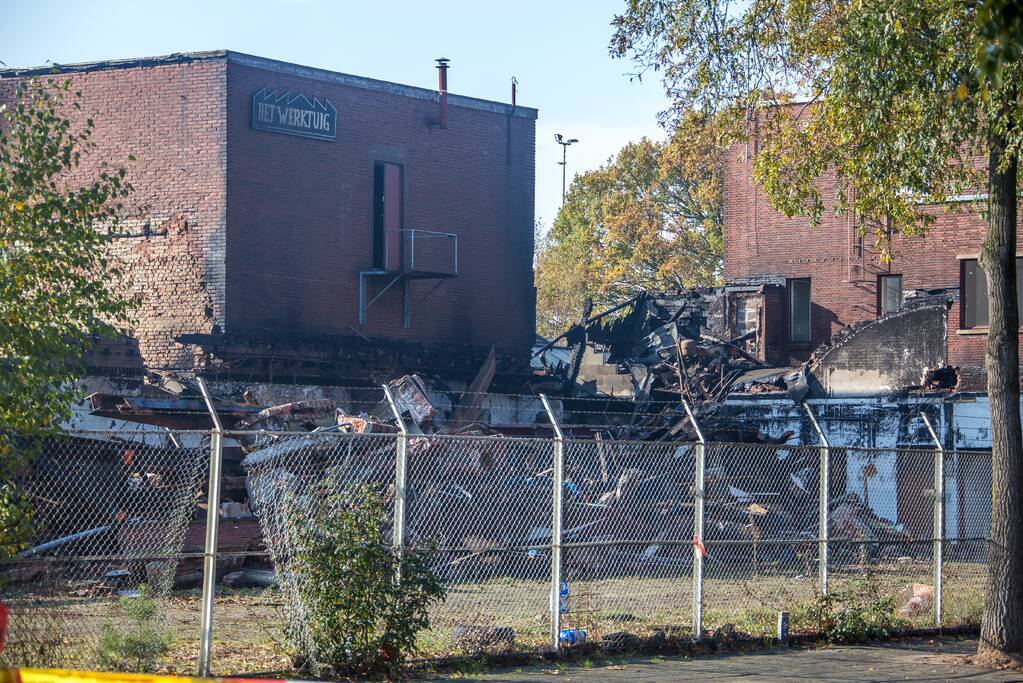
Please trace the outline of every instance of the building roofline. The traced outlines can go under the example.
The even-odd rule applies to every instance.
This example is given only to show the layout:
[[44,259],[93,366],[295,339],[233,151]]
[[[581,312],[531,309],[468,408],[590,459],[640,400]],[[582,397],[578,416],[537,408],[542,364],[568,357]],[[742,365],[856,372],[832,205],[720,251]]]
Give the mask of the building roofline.
[[[36,67],[0,69],[0,78],[20,77],[77,73],[105,70],[126,69],[188,63],[200,61],[217,62],[221,61],[289,75],[335,83],[346,86],[398,95],[428,101],[438,101],[438,94],[435,90],[364,77],[227,50],[173,53],[161,56],[51,65]],[[537,119],[538,109],[449,93],[449,105],[532,119]]]
[[43,66],[23,67],[11,67],[0,69],[0,78],[54,75],[73,73],[80,73],[103,70],[112,70],[186,63],[201,61],[227,61],[228,50],[214,50],[212,51],[184,52],[158,56],[72,63],[68,64],[52,63]]

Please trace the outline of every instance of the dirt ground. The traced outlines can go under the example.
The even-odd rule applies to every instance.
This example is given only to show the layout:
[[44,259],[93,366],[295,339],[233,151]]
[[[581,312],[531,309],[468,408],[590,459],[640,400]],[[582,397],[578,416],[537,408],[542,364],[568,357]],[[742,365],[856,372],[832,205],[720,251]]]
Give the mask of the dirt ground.
[[[692,634],[692,585],[690,576],[683,577],[611,579],[571,582],[570,611],[563,616],[563,627],[585,629],[592,641],[623,631],[645,638],[659,631],[672,635]],[[547,643],[549,632],[547,582],[497,578],[487,582],[450,586],[446,601],[432,611],[431,629],[421,635],[419,658],[466,654],[451,635],[455,626],[466,624],[510,626],[515,629],[515,650],[536,651]],[[741,633],[756,637],[774,635],[778,610],[789,610],[792,631],[811,630],[815,625],[810,608],[815,596],[817,575],[715,578],[710,570],[704,585],[704,624],[709,630],[730,623]],[[282,671],[289,668],[290,657],[283,648],[280,621],[281,596],[275,591],[246,590],[229,592],[218,597],[215,610],[214,671],[223,674]],[[943,621],[948,626],[978,623],[982,607],[983,575],[948,566]],[[198,592],[174,596],[169,616],[178,645],[166,668],[185,673],[193,672],[198,640]],[[876,573],[883,594],[892,596],[899,606],[909,599],[913,583],[930,583],[928,566],[893,567]],[[932,626],[929,612],[904,619],[908,627],[926,628]],[[835,573],[832,577],[832,591],[839,591],[858,575]]]
[[447,680],[480,681],[486,683],[528,683],[547,679],[554,674],[559,681],[587,683],[599,681],[641,683],[660,681],[683,681],[692,682],[738,680],[754,683],[762,681],[847,681],[851,682],[896,681],[961,681],[1002,683],[1023,680],[1023,671],[997,671],[969,664],[966,657],[976,651],[976,639],[914,639],[881,644],[799,649],[777,648],[751,653],[679,658],[666,657],[589,660],[557,666],[543,666],[487,673],[460,673],[430,680]]
[[[692,579],[688,575],[570,581],[569,612],[563,615],[563,627],[585,629],[592,643],[605,636],[625,632],[644,638],[659,632],[683,637],[692,633]],[[419,638],[420,658],[467,654],[451,635],[458,625],[505,626],[515,629],[515,650],[534,653],[547,643],[549,631],[547,580],[501,579],[451,585],[445,602],[433,610],[430,629]],[[90,667],[102,622],[118,619],[113,598],[56,596],[13,613],[6,663]],[[812,609],[817,581],[816,573],[793,575],[722,576],[709,565],[704,584],[704,628],[711,629],[731,623],[739,633],[755,638],[773,635],[779,609],[788,611],[793,632],[814,628]],[[217,596],[214,615],[213,673],[221,675],[281,672],[292,668],[282,633],[281,596],[275,589],[221,590]],[[169,600],[166,615],[173,646],[160,667],[168,673],[195,673],[199,638],[199,591],[176,592]],[[983,574],[973,565],[959,567],[946,564],[944,622],[948,626],[979,623],[983,591]],[[901,606],[910,596],[913,583],[930,583],[928,564],[913,562],[874,568],[881,591]],[[831,589],[838,592],[858,575],[834,572]],[[930,627],[930,611],[905,619],[908,627]],[[48,655],[60,661],[46,662]]]

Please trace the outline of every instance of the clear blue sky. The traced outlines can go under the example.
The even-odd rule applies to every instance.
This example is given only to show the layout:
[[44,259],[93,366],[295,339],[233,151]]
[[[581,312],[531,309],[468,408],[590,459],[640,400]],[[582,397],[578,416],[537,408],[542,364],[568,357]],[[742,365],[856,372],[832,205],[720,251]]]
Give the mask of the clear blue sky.
[[229,49],[301,64],[431,88],[437,84],[432,59],[443,56],[451,59],[450,90],[458,94],[509,101],[511,76],[518,77],[520,104],[540,109],[537,131],[536,217],[549,227],[560,203],[561,177],[560,148],[553,140],[556,131],[581,140],[569,150],[569,175],[600,165],[625,142],[645,136],[661,136],[655,116],[666,104],[656,76],[637,84],[625,75],[633,68],[630,62],[610,59],[607,52],[612,14],[626,3],[588,0],[500,2],[449,0],[434,2],[366,2],[315,0],[234,1],[0,0],[0,60],[12,67],[156,55],[184,51]]

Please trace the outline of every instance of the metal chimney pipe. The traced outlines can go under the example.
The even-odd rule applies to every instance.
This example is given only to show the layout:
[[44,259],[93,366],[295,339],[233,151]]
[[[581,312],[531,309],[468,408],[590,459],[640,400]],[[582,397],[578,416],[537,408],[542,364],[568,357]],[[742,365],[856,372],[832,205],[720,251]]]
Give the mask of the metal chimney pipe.
[[448,126],[448,87],[447,82],[448,58],[441,58],[436,59],[438,72],[439,109],[439,127],[446,130]]

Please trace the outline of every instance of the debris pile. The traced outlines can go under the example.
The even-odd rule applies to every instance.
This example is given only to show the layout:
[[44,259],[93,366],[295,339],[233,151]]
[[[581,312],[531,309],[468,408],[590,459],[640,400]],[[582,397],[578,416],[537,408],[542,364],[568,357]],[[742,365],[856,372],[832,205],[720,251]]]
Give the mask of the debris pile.
[[[495,576],[544,577],[550,560],[552,487],[551,454],[548,448],[523,448],[520,442],[500,437],[469,439],[410,438],[405,535],[408,542],[430,541],[438,547],[436,564],[443,579],[453,583],[481,581]],[[565,574],[571,580],[620,574],[655,575],[667,566],[688,566],[692,555],[694,507],[695,444],[677,443],[654,449],[599,438],[569,450],[565,458],[563,531]],[[705,473],[705,542],[728,542],[707,551],[718,560],[810,571],[816,561],[818,510],[818,449],[757,445],[708,448]],[[350,484],[393,481],[393,458],[389,448],[361,454],[358,467],[347,467],[329,446],[303,445],[299,436],[246,456],[251,492],[261,518],[274,519],[316,503],[302,483],[342,474]],[[848,554],[847,562],[874,560],[897,540],[909,541],[890,520],[881,519],[852,493],[832,503],[831,535],[869,549],[868,555]]]
[[[587,546],[566,554],[566,562],[581,572],[607,571],[623,563],[638,570],[664,561],[684,562],[692,553],[684,541],[693,537],[694,443],[700,439],[681,398],[693,408],[704,440],[717,446],[707,447],[705,525],[707,541],[737,541],[714,551],[722,555],[745,553],[755,562],[796,562],[817,552],[817,450],[786,446],[794,433],[766,434],[754,424],[726,415],[721,402],[731,391],[777,392],[799,399],[807,393],[806,371],[771,367],[761,359],[759,328],[743,329],[720,289],[670,292],[645,292],[598,315],[585,314],[579,324],[537,351],[538,358],[564,338],[569,349],[567,362],[546,365],[534,388],[556,397],[568,436],[590,439],[566,455],[564,541]],[[541,557],[551,542],[551,450],[503,438],[508,435],[551,435],[541,403],[528,395],[510,408],[518,422],[514,429],[495,417],[500,396],[489,393],[496,377],[493,348],[471,382],[454,389],[435,378],[410,373],[390,381],[386,393],[371,385],[337,399],[323,398],[263,406],[248,390],[233,399],[210,399],[228,435],[224,449],[221,551],[265,550],[261,518],[284,492],[299,493],[303,483],[334,475],[350,483],[394,481],[394,440],[360,439],[357,452],[340,453],[335,433],[381,434],[408,433],[407,540],[432,539],[441,548],[439,562],[448,580],[468,579],[485,571],[527,575],[544,571]],[[209,429],[212,425],[200,387],[182,378],[158,374],[135,397],[96,393],[89,397],[93,415],[171,428]],[[901,539],[900,532],[851,493],[832,502],[832,537],[854,539],[874,553]],[[269,582],[267,558],[251,558],[220,567],[238,585]],[[186,535],[185,552],[201,551],[205,512],[199,500]],[[198,568],[181,563],[175,584],[194,582]],[[117,534],[95,532],[109,541],[99,553],[117,551]],[[161,482],[159,471],[140,473],[143,488]],[[779,538],[807,540],[806,550],[797,544],[756,544]],[[95,530],[114,523],[100,514]]]
[[617,407],[602,412],[599,419],[607,421],[609,413],[617,428],[609,430],[607,435],[617,439],[662,440],[696,440],[679,399],[685,399],[696,412],[708,441],[763,443],[785,442],[763,434],[753,426],[719,416],[716,406],[731,392],[788,392],[792,395],[805,394],[806,380],[797,369],[770,367],[755,355],[759,330],[753,329],[729,338],[730,321],[736,314],[727,310],[727,299],[721,289],[695,289],[670,292],[645,292],[595,315],[586,313],[578,324],[536,351],[535,357],[543,358],[543,353],[564,338],[571,350],[568,363],[547,366],[548,376],[558,379],[568,414],[581,426],[595,421],[587,418],[586,399],[601,397],[618,401]]

